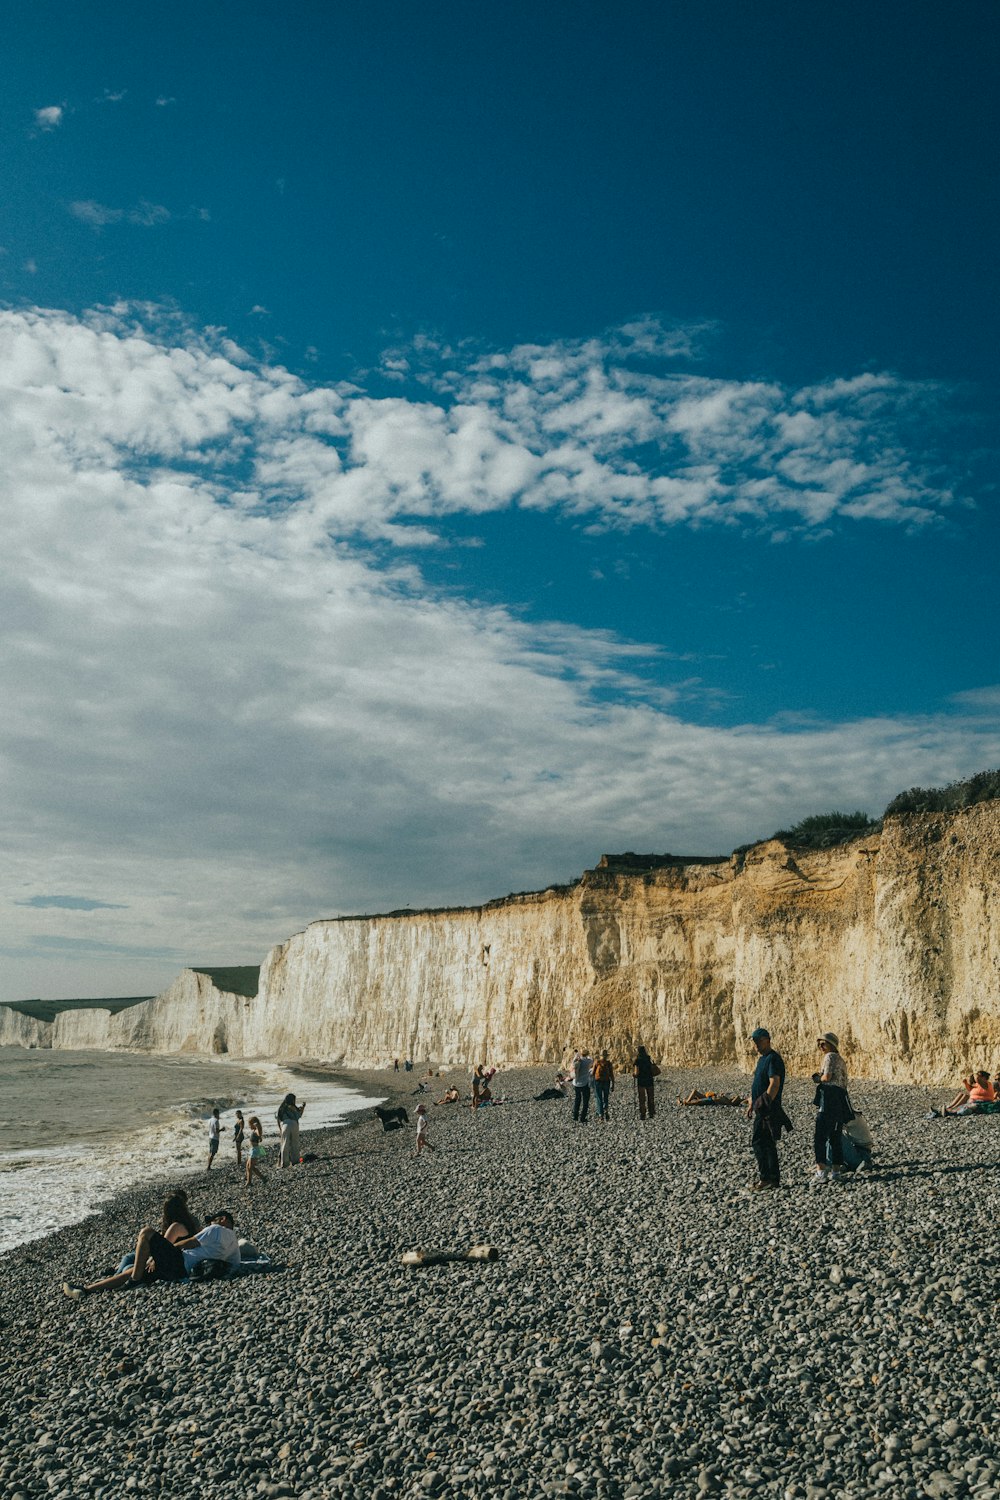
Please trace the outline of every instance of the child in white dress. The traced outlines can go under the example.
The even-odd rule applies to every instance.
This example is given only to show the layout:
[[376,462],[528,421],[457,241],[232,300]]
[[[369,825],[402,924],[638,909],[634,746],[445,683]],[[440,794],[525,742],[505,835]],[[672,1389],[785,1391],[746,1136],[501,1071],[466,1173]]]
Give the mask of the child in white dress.
[[433,1151],[435,1148],[428,1138],[428,1119],[425,1105],[422,1103],[417,1106],[416,1113],[416,1150],[414,1154],[418,1155],[424,1150]]

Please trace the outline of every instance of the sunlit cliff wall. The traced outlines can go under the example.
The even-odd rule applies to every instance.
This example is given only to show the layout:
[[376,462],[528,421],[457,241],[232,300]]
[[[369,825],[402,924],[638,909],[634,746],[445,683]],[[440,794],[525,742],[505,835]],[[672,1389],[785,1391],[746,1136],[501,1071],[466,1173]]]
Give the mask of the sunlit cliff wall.
[[1000,803],[993,801],[956,812],[889,819],[882,832],[830,851],[794,852],[774,840],[728,860],[636,869],[610,861],[573,885],[468,909],[319,921],[271,951],[262,967],[256,996],[230,995],[188,970],[161,997],[99,1022],[93,1014],[59,1017],[54,1044],[322,1059],[379,1066],[395,1056],[446,1063],[558,1061],[578,1041],[624,1056],[639,1039],[667,1064],[747,1064],[749,1031],[766,1023],[792,1068],[812,1071],[819,1032],[837,1031],[855,1075],[946,1080],[968,1065],[1000,1066]]

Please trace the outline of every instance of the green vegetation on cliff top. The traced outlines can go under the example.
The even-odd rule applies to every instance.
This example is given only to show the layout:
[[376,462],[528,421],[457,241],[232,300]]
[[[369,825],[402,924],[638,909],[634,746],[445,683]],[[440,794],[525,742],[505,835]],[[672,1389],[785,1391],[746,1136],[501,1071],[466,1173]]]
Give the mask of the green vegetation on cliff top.
[[258,994],[260,967],[259,966],[202,967],[190,966],[193,972],[206,975],[218,990],[248,998],[253,998]]
[[53,1000],[31,999],[23,1001],[6,1002],[7,1008],[33,1019],[50,1023],[60,1014],[67,1011],[82,1010],[103,1010],[115,1014],[125,1009],[144,1002],[155,997],[149,996],[106,999],[69,999]]

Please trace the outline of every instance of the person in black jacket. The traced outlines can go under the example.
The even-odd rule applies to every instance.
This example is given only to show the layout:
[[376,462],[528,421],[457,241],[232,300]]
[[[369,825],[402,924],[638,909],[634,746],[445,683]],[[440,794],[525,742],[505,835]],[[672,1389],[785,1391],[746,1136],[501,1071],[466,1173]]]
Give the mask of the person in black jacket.
[[636,1081],[640,1120],[655,1118],[654,1080],[660,1070],[650,1057],[644,1045],[639,1045],[632,1071]]
[[791,1123],[784,1111],[781,1102],[785,1073],[785,1065],[779,1053],[772,1047],[769,1031],[759,1026],[750,1036],[758,1055],[747,1115],[753,1122],[751,1147],[757,1163],[759,1179],[753,1186],[754,1191],[777,1189],[780,1185],[780,1171],[776,1144],[783,1129],[791,1129]]

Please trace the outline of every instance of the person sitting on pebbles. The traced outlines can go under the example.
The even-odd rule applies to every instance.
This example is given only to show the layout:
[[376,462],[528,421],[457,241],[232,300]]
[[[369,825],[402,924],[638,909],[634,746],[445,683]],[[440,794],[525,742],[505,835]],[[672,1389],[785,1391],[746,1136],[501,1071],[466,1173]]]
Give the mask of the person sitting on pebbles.
[[147,1281],[180,1281],[200,1262],[205,1260],[224,1261],[231,1267],[239,1267],[241,1260],[240,1247],[232,1216],[228,1211],[220,1211],[211,1217],[205,1228],[191,1236],[173,1241],[149,1226],[144,1226],[137,1239],[134,1261],[130,1269],[86,1285],[64,1282],[61,1287],[66,1296],[77,1300],[94,1293],[141,1285]]
[[939,1117],[960,1116],[980,1112],[982,1105],[997,1103],[997,1093],[991,1081],[988,1070],[980,1070],[963,1079],[963,1088],[943,1110],[931,1110],[931,1116]]
[[447,1089],[442,1097],[434,1101],[435,1106],[439,1105],[456,1103],[460,1102],[460,1093],[457,1087],[452,1086]]

